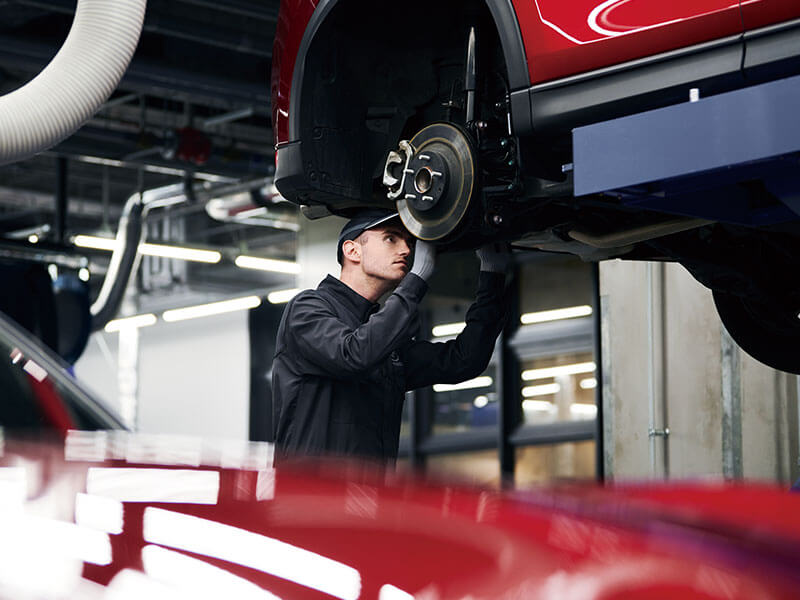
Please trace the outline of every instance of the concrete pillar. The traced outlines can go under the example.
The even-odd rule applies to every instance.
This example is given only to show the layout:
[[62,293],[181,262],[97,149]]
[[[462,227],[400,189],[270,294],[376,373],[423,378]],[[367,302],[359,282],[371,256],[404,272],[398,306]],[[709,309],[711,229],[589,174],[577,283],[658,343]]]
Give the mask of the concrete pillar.
[[604,461],[608,479],[643,478],[682,478],[702,476],[761,479],[790,483],[797,475],[797,388],[795,376],[773,370],[744,354],[727,334],[717,315],[710,292],[694,280],[679,264],[608,261],[600,264],[601,317],[602,325],[605,436]]

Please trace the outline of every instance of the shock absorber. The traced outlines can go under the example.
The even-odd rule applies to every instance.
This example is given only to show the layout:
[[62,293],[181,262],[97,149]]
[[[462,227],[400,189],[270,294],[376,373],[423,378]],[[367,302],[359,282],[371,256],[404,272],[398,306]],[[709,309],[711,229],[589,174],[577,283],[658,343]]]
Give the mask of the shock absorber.
[[468,126],[475,118],[475,101],[476,79],[476,58],[475,47],[476,43],[475,32],[475,28],[471,27],[469,32],[466,57],[464,88],[466,99],[465,122]]

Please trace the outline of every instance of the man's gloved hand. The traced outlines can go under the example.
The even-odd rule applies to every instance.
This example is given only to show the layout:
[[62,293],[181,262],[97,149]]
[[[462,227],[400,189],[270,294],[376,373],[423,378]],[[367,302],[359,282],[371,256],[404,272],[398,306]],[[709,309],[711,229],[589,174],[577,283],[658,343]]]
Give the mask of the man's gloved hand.
[[506,272],[511,262],[511,250],[507,243],[496,242],[483,245],[475,252],[480,260],[480,270],[493,272],[504,273]]
[[435,264],[435,245],[418,239],[415,244],[414,259],[410,272],[415,274],[424,280],[427,281],[433,272]]

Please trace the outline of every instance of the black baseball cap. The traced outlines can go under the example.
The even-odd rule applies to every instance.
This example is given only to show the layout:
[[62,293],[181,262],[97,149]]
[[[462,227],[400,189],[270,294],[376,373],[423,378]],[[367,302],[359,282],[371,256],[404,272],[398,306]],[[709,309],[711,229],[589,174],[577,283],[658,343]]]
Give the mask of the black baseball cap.
[[342,247],[344,242],[350,240],[354,240],[366,230],[370,229],[393,219],[399,216],[397,212],[384,209],[366,209],[351,219],[343,226],[339,236],[337,248],[337,260],[341,266],[343,263],[343,254]]

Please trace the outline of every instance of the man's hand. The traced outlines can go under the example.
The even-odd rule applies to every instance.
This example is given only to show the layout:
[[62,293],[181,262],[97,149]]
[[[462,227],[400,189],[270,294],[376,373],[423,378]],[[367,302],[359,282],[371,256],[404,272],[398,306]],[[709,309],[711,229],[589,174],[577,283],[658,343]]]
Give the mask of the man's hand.
[[511,262],[511,252],[508,244],[496,242],[483,245],[483,246],[476,250],[476,254],[480,260],[480,270],[494,272],[502,273],[506,272]]
[[410,272],[415,274],[424,280],[427,281],[433,272],[435,264],[435,248],[432,244],[418,239],[415,244],[414,257],[414,261]]

